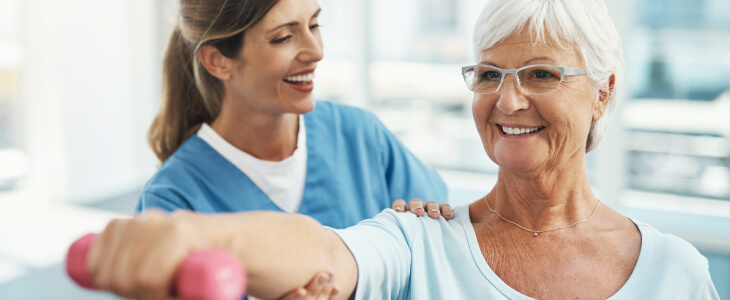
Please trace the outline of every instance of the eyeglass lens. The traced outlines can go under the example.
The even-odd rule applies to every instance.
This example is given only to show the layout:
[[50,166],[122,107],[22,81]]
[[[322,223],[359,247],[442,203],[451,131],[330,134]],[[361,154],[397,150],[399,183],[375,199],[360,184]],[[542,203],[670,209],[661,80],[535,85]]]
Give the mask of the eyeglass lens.
[[[545,94],[555,91],[559,86],[561,82],[561,73],[559,69],[546,66],[535,66],[520,70],[517,74],[520,85],[524,92],[531,94]],[[487,94],[496,92],[500,87],[504,73],[498,69],[486,66],[475,66],[465,71],[464,75],[468,88],[476,93],[482,93]]]

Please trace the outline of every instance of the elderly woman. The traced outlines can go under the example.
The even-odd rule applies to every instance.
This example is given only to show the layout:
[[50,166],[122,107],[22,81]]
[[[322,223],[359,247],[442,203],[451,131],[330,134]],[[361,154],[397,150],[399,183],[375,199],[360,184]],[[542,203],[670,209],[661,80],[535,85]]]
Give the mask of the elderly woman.
[[473,105],[474,119],[488,156],[500,166],[497,184],[489,194],[469,205],[456,208],[454,221],[435,220],[387,211],[342,231],[325,228],[309,217],[266,212],[208,216],[182,212],[168,216],[151,212],[144,218],[113,221],[92,248],[87,266],[98,286],[123,296],[153,299],[168,297],[175,268],[189,252],[208,246],[229,249],[247,266],[250,276],[249,293],[260,298],[278,297],[294,287],[302,285],[317,271],[326,270],[333,273],[328,279],[339,287],[338,298],[375,299],[606,299],[718,299],[709,275],[707,260],[687,242],[626,217],[601,204],[590,189],[584,155],[598,145],[615,104],[622,79],[622,57],[619,37],[601,0],[489,0],[476,25],[474,39],[478,65],[464,67],[462,71],[468,87],[475,93]]

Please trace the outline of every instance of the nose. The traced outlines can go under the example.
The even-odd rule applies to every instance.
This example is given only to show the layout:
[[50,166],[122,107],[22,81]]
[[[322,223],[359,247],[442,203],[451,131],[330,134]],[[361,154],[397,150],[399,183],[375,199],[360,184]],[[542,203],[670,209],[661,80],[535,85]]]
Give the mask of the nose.
[[317,62],[323,59],[323,45],[322,41],[321,36],[318,31],[314,32],[310,31],[306,34],[305,33],[302,43],[302,48],[299,57],[302,61],[307,62]]
[[499,99],[497,103],[497,108],[507,115],[512,115],[521,110],[527,110],[530,106],[530,101],[526,98],[519,85],[516,77],[512,74],[507,74],[501,87]]

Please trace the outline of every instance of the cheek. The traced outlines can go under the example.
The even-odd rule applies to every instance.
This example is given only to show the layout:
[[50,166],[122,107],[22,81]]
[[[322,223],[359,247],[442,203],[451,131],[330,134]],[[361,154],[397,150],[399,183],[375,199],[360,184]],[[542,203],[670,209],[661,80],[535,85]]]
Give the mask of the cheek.
[[479,124],[486,123],[490,115],[491,111],[491,107],[490,102],[488,98],[482,95],[475,95],[473,100],[472,107],[472,113],[475,121]]
[[582,145],[587,137],[591,125],[592,115],[589,104],[580,104],[576,103],[576,105],[554,106],[542,110],[541,113],[543,117],[555,130],[551,132],[550,138],[559,144],[567,143],[571,144]]
[[494,100],[488,98],[483,95],[479,96],[475,95],[474,100],[472,104],[472,109],[473,119],[478,133],[483,141],[484,142],[490,141],[494,136],[494,127],[490,124],[490,120],[494,106]]

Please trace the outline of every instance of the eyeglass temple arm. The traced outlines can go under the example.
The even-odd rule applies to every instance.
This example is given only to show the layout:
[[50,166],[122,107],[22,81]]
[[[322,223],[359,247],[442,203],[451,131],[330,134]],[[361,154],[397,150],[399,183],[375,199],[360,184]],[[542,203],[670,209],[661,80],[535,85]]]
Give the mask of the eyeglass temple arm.
[[580,75],[587,74],[587,71],[583,69],[577,69],[573,68],[563,67],[563,70],[561,70],[564,76],[567,75]]

